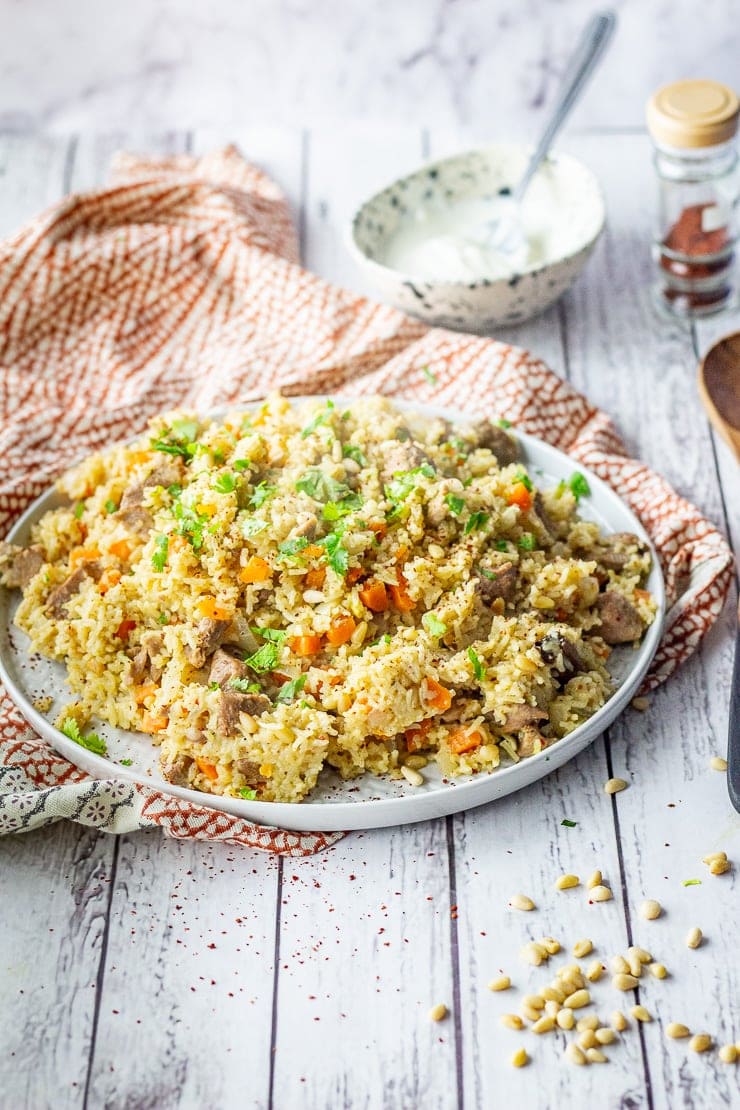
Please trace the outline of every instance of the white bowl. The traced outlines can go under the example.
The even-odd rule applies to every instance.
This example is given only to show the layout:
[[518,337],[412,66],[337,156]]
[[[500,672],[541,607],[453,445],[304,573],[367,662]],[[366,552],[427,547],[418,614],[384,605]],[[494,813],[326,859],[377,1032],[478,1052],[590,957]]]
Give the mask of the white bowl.
[[400,179],[363,203],[352,218],[349,240],[354,259],[387,302],[433,325],[484,333],[499,325],[518,323],[544,311],[571,286],[582,270],[604,226],[605,212],[601,189],[593,173],[577,159],[563,153],[552,153],[537,172],[549,176],[551,185],[557,192],[562,213],[555,226],[552,256],[543,264],[526,267],[511,276],[470,281],[429,281],[393,268],[382,261],[388,243],[404,220],[423,204],[495,196],[514,186],[522,176],[530,151],[521,144],[497,143],[429,164]]

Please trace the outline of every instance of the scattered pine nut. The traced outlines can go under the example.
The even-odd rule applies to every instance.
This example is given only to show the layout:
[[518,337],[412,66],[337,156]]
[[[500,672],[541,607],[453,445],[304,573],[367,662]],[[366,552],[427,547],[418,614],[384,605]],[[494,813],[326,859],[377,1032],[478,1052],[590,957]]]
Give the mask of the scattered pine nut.
[[647,920],[653,920],[658,918],[662,912],[662,908],[659,902],[653,899],[647,899],[641,903],[639,911],[642,917]]
[[640,712],[643,712],[647,710],[649,706],[649,699],[644,696],[638,696],[633,698],[631,704],[634,709]]
[[614,777],[608,780],[604,786],[604,790],[608,795],[612,795],[622,791],[629,785],[626,780]]
[[649,965],[648,970],[652,976],[660,980],[665,979],[668,973],[666,967],[661,963],[654,962]]
[[581,1033],[587,1030],[593,1031],[599,1027],[599,1020],[596,1014],[590,1014],[584,1016],[577,1021],[576,1026],[577,1032]]
[[552,1031],[555,1026],[555,1018],[549,1015],[542,1015],[532,1026],[532,1032],[539,1034],[543,1034]]
[[591,982],[597,982],[602,976],[604,972],[604,967],[600,960],[596,959],[589,965],[586,971],[586,979]]
[[578,876],[574,874],[563,874],[558,877],[555,884],[556,888],[560,891],[576,887],[580,884],[580,880]]
[[693,1052],[702,1053],[708,1050],[712,1044],[712,1038],[709,1034],[703,1033],[693,1035],[689,1042],[689,1047]]
[[552,1000],[547,1000],[545,1003],[545,1013],[555,1018],[560,1010],[560,1003],[556,1001]]
[[565,1052],[566,1058],[572,1063],[580,1066],[586,1064],[586,1057],[584,1053],[575,1042],[570,1042],[567,1046]]
[[716,771],[726,772],[728,767],[727,760],[720,756],[714,755],[710,760],[710,768]]
[[585,989],[579,989],[565,999],[564,1005],[571,1009],[577,1009],[582,1008],[590,1003],[591,999],[590,992]]
[[738,1058],[738,1050],[735,1044],[728,1044],[721,1047],[718,1052],[719,1057],[722,1062],[727,1064],[731,1064],[736,1062]]
[[404,764],[401,767],[401,773],[406,780],[411,786],[418,787],[422,786],[425,781],[423,777],[418,770]]
[[561,989],[555,981],[541,989],[540,994],[547,1001],[553,1001],[560,1005],[564,1002],[567,992]]
[[652,1022],[652,1016],[645,1006],[639,1004],[632,1007],[630,1011],[631,1015],[638,1021],[642,1023]]
[[717,860],[727,860],[727,854],[723,851],[718,851],[707,855],[702,858],[702,862],[707,865],[708,865]]
[[699,947],[701,945],[703,938],[702,930],[698,926],[694,926],[689,931],[686,937],[686,945],[690,948],[694,949]]
[[519,1069],[529,1063],[529,1057],[526,1051],[523,1047],[520,1047],[514,1054],[511,1059],[511,1065]]
[[630,970],[629,965],[624,957],[620,955],[616,955],[611,959],[610,963],[613,974],[628,974]]
[[573,1012],[570,1008],[564,1007],[559,1010],[556,1018],[556,1022],[559,1027],[564,1030],[569,1030],[573,1029],[575,1022],[575,1018]]
[[561,943],[554,938],[550,937],[545,937],[538,943],[545,949],[547,954],[552,955],[559,953],[561,949]]
[[542,962],[548,958],[548,953],[539,945],[531,940],[520,949],[520,956],[526,962],[534,966],[539,966]]
[[716,875],[722,874],[730,870],[731,864],[729,860],[715,859],[709,865],[709,870],[711,874]]
[[448,1007],[443,1003],[439,1003],[430,1010],[429,1015],[431,1021],[438,1022],[444,1019],[448,1014]]
[[612,981],[612,986],[616,989],[622,991],[627,991],[632,990],[639,986],[639,980],[627,973],[621,973],[613,976]]
[[513,908],[524,912],[528,912],[535,909],[535,904],[532,899],[525,895],[521,894],[515,894],[511,899],[509,904]]
[[590,901],[597,902],[605,902],[612,899],[613,895],[611,889],[604,885],[598,885],[590,889]]
[[603,876],[601,870],[595,870],[587,881],[586,886],[590,890],[602,883]]
[[613,1043],[616,1038],[616,1033],[612,1028],[606,1027],[601,1027],[595,1031],[595,1035],[597,1043],[603,1045]]
[[630,974],[637,978],[640,978],[642,974],[643,964],[636,955],[636,954],[628,952],[627,959],[628,968]]
[[666,1035],[672,1039],[678,1039],[688,1037],[690,1034],[690,1030],[685,1024],[673,1022],[666,1027]]
[[611,1018],[612,1026],[616,1031],[621,1032],[629,1028],[629,1022],[623,1013],[616,1009],[612,1014]]
[[515,1014],[505,1013],[500,1016],[500,1023],[506,1027],[517,1030],[522,1030],[524,1027],[524,1023],[521,1017]]
[[649,964],[652,962],[653,958],[650,952],[638,946],[631,946],[628,950],[628,955],[634,955],[639,959],[642,964]]
[[586,1049],[593,1047],[598,1043],[593,1029],[585,1029],[579,1036],[577,1042],[581,1048]]
[[604,1063],[608,1062],[608,1058],[600,1049],[593,1047],[586,1050],[586,1058],[589,1063]]
[[533,1023],[539,1020],[541,1012],[523,1003],[520,1006],[520,1013],[528,1020]]
[[580,959],[590,954],[593,950],[593,944],[591,940],[587,938],[576,941],[573,946],[573,955]]
[[501,976],[488,983],[488,989],[495,992],[507,990],[511,988],[511,979],[507,976]]
[[545,1005],[545,1000],[538,994],[527,994],[522,999],[522,1004],[527,1006],[532,1009],[539,1011],[543,1010]]

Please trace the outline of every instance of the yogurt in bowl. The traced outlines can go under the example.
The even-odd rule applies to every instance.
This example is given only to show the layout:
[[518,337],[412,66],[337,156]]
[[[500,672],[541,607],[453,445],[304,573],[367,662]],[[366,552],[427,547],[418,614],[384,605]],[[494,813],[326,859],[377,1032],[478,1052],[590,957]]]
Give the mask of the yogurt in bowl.
[[491,229],[527,164],[529,150],[522,145],[499,143],[427,165],[376,194],[361,206],[352,220],[350,241],[354,256],[387,301],[433,324],[484,333],[499,325],[517,323],[545,310],[574,282],[592,250],[604,226],[604,202],[595,176],[580,162],[568,155],[552,153],[534,176],[520,209],[523,237],[512,252],[495,248]]

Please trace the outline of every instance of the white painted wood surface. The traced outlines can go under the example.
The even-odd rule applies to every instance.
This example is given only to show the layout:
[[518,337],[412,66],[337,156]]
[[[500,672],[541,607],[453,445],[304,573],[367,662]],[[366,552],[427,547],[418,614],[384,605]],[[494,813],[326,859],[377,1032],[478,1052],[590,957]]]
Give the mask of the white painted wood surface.
[[[665,1023],[678,1019],[723,1041],[740,1040],[737,873],[712,878],[699,860],[705,851],[723,848],[740,863],[740,820],[727,801],[724,776],[709,769],[709,756],[724,748],[734,622],[730,607],[695,658],[654,696],[647,714],[630,711],[588,751],[556,774],[497,804],[444,821],[350,836],[319,857],[287,862],[225,846],[171,841],[149,832],[114,839],[66,824],[0,844],[0,1106],[11,1108],[336,1108],[454,1110],[503,1106],[677,1108],[740,1106],[740,1071],[664,1038]],[[606,190],[610,227],[581,283],[558,307],[503,337],[530,347],[615,416],[631,449],[661,470],[737,541],[740,535],[740,488],[735,461],[709,433],[694,387],[696,354],[740,317],[687,329],[655,319],[647,298],[652,176],[645,136],[626,132],[571,135],[562,145],[593,165]],[[154,134],[127,132],[79,138],[0,137],[0,235],[70,188],[87,188],[104,180],[107,158],[120,145],[153,150],[200,150],[231,139],[282,182],[295,208],[308,267],[366,293],[342,244],[345,223],[358,198],[420,160],[455,148],[455,133],[391,125],[308,131],[267,127]],[[571,942],[590,935],[604,961],[634,940],[650,948],[671,970],[669,980],[648,980],[640,994],[657,1020],[614,1045],[606,1067],[574,1068],[563,1060],[564,1035],[516,1034],[499,1026],[499,1014],[516,1009],[522,992],[552,976],[522,963],[518,949],[526,939],[547,935]],[[556,894],[552,882],[562,870],[586,875],[600,866],[616,895],[610,903],[588,906],[584,889]],[[599,1014],[633,1003],[603,981],[593,988]],[[642,897],[657,897],[667,909],[662,919],[648,924],[635,912]],[[536,913],[516,914],[506,903],[519,889],[536,899]],[[502,970],[511,975],[517,992],[493,995],[485,984]],[[612,772],[630,780],[630,789],[610,800],[602,786]],[[682,939],[691,924],[700,924],[708,941],[691,952]],[[513,1070],[509,1057],[522,1040],[533,1058],[529,1068]],[[450,1018],[433,1026],[426,1013],[439,1000],[450,1006]]]

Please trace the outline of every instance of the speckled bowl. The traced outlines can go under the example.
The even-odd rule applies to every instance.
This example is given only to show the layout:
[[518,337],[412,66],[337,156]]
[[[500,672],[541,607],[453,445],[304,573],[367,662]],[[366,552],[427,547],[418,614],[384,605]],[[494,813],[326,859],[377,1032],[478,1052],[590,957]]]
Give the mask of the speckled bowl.
[[605,216],[603,196],[595,175],[574,157],[553,152],[538,172],[554,174],[554,182],[565,200],[563,219],[558,224],[557,255],[550,261],[505,278],[442,282],[421,279],[383,264],[384,248],[402,220],[422,202],[494,196],[503,189],[513,187],[522,176],[530,150],[521,144],[498,143],[429,164],[389,186],[363,203],[352,219],[349,238],[351,249],[361,269],[378,289],[383,300],[434,325],[488,334],[496,326],[518,323],[544,311],[571,286],[583,268],[603,228]]

